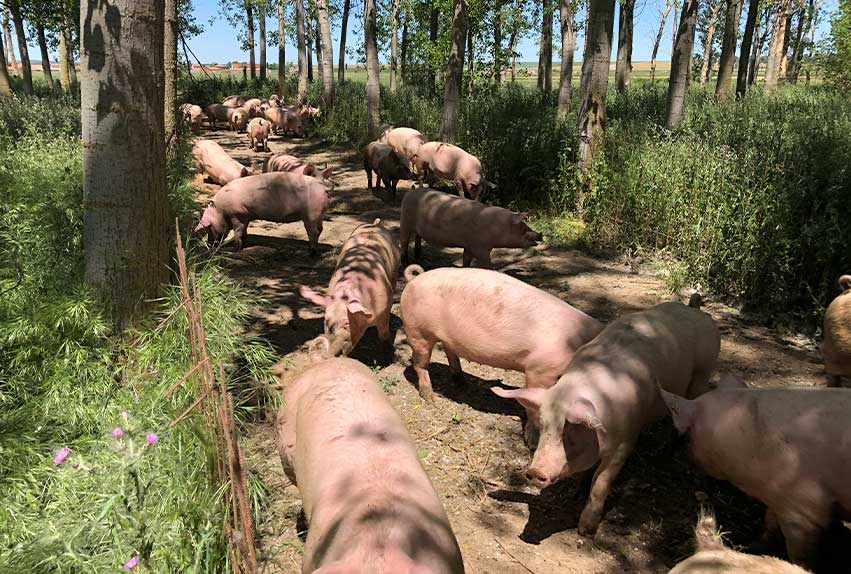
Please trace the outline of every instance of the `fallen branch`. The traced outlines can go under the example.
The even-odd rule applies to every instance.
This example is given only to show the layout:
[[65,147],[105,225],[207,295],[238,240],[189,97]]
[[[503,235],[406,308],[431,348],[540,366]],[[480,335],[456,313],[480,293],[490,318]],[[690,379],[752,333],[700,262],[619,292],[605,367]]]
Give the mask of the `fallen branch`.
[[518,564],[531,574],[540,574],[532,569],[510,552],[498,539],[494,538],[495,541],[500,548],[510,557]]

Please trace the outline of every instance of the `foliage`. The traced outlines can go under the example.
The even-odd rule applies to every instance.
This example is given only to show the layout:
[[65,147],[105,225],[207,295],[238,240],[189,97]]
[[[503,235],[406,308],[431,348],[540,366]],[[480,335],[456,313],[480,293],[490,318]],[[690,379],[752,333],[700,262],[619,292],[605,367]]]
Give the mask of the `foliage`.
[[825,81],[842,90],[851,89],[851,0],[840,0],[837,12],[832,17],[830,35],[821,47],[817,61],[818,66],[824,71]]

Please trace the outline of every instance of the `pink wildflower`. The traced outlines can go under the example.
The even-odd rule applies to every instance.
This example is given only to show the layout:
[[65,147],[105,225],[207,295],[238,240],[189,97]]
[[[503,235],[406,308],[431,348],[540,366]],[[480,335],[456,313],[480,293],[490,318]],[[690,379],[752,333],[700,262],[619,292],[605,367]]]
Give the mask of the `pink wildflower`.
[[123,566],[125,570],[131,570],[135,568],[138,563],[139,559],[138,556],[134,556],[128,560]]
[[115,427],[112,431],[111,433],[112,437],[117,439],[122,437],[124,433],[123,429],[120,427]]
[[54,464],[59,465],[65,460],[70,453],[70,448],[66,447],[61,448],[56,454],[54,458]]
[[149,445],[153,445],[158,443],[159,439],[157,435],[153,433],[147,433],[146,438],[146,440]]

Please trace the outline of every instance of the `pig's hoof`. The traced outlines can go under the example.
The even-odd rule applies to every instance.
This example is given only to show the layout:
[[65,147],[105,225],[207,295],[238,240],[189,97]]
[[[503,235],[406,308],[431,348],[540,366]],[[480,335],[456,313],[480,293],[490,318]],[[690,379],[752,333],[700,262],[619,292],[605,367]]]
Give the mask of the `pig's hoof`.
[[583,514],[580,518],[578,529],[578,535],[591,539],[595,536],[599,526],[599,519],[595,518],[588,518]]
[[426,402],[432,404],[434,403],[434,394],[432,389],[419,389],[419,393],[422,399]]

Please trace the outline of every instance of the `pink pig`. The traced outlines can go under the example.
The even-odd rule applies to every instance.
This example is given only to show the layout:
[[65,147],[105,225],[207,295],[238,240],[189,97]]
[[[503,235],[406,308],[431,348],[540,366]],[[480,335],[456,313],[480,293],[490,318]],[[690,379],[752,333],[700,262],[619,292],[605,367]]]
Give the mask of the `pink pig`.
[[252,175],[252,170],[236,161],[217,143],[211,140],[197,139],[193,147],[193,155],[198,172],[206,174],[212,180],[221,185],[225,185],[236,179]]
[[463,197],[465,193],[472,199],[480,200],[488,190],[497,187],[483,178],[481,163],[477,158],[459,147],[451,144],[440,142],[428,142],[421,145],[412,157],[412,161],[421,179],[431,184],[434,176],[455,182],[458,194]]
[[267,158],[262,168],[264,173],[273,171],[297,173],[309,176],[316,176],[317,170],[313,164],[305,162],[297,157],[290,155],[281,153],[277,153]]
[[417,152],[419,148],[425,141],[423,134],[415,129],[404,127],[387,127],[381,134],[377,142],[388,145],[399,154],[408,158],[413,157]]
[[842,387],[842,377],[851,377],[851,275],[844,275],[839,278],[839,286],[842,291],[829,305],[824,316],[823,330],[824,336],[822,348],[826,372],[828,376],[828,386]]
[[376,327],[380,338],[392,353],[393,344],[390,327],[391,310],[400,263],[400,255],[395,239],[381,224],[381,220],[377,219],[371,224],[364,224],[356,228],[343,245],[326,294],[322,295],[303,286],[299,289],[302,296],[325,309],[325,336],[329,342],[327,351],[329,356],[347,355],[359,341],[368,327]]
[[248,122],[247,133],[250,148],[256,151],[258,147],[261,147],[268,152],[268,141],[271,125],[267,120],[259,117],[255,117]]
[[384,394],[374,374],[362,364],[347,357],[323,360],[303,372],[289,387],[276,421],[278,447],[285,473],[298,488],[309,525],[301,570],[302,574],[463,574],[464,567],[459,547],[442,504],[420,463],[416,449],[401,419]]

